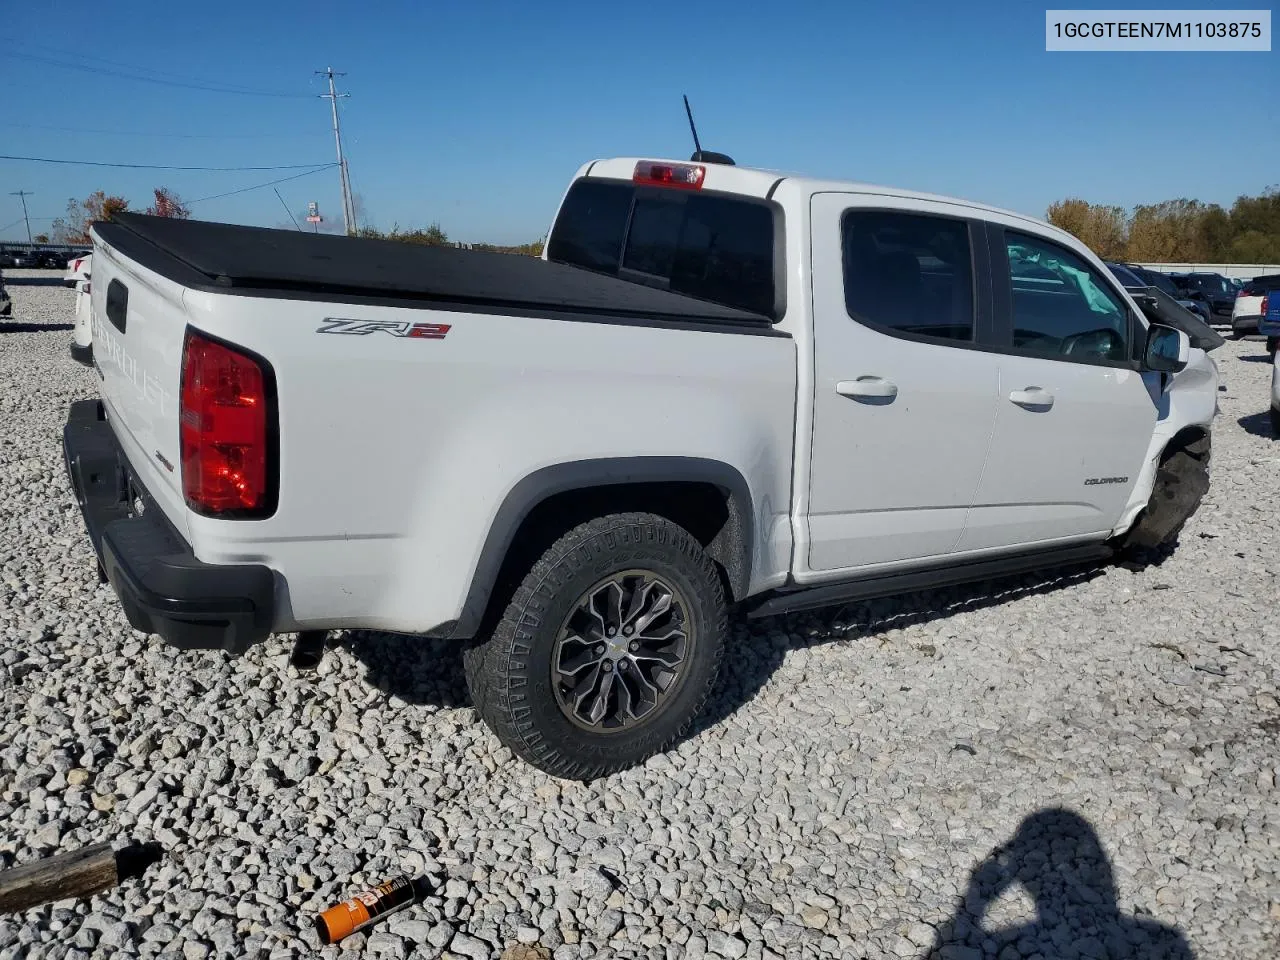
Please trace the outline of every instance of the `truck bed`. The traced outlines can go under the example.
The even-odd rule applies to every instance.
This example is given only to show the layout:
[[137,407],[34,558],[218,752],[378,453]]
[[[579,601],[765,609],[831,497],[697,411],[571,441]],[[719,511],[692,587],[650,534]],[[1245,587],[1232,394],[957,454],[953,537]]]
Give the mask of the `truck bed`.
[[144,266],[185,286],[223,293],[301,299],[353,300],[482,312],[581,312],[622,317],[771,328],[769,317],[594,273],[581,268],[520,255],[495,253],[202,221],[172,219],[123,213],[110,222],[94,225],[101,238]]

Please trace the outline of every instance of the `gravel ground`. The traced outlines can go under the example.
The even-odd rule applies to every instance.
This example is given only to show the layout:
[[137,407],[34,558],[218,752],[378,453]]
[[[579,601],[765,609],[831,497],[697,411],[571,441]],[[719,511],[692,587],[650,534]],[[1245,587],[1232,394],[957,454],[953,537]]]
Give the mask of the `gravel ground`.
[[[1229,385],[1216,426],[1212,491],[1161,566],[1024,580],[849,607],[841,612],[737,626],[731,669],[700,732],[668,755],[593,785],[558,782],[511,760],[469,708],[456,652],[446,644],[380,634],[340,635],[315,676],[287,667],[288,638],[276,638],[242,658],[173,651],[130,630],[109,588],[96,583],[91,552],[64,478],[58,439],[67,401],[94,393],[94,378],[69,359],[72,292],[23,282],[54,274],[9,270],[15,313],[0,334],[0,868],[97,842],[159,841],[166,859],[109,893],[0,917],[0,956],[351,957],[923,957],[1189,956],[1271,960],[1280,954],[1280,836],[1277,675],[1280,664],[1280,443],[1270,438],[1262,344],[1230,342],[1218,352]],[[319,910],[402,869],[431,876],[435,894],[372,931],[322,949],[309,924]]]

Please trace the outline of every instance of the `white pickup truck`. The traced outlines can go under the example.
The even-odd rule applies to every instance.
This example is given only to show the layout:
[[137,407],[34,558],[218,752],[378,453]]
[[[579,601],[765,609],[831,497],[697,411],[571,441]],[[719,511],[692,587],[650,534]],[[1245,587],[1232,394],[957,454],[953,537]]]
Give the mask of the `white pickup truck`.
[[464,640],[466,674],[478,713],[516,754],[556,775],[587,779],[637,762],[685,735],[731,650],[728,612],[762,616],[1064,564],[1100,561],[1123,548],[1168,544],[1206,492],[1218,370],[1183,330],[1153,322],[1084,245],[1047,223],[973,203],[893,189],[780,175],[695,156],[693,162],[610,158],[582,166],[564,195],[542,259],[125,214],[94,228],[93,353],[102,395],[72,404],[64,434],[67,469],[101,565],[133,625],[183,647],[240,651],[272,632],[376,629]]

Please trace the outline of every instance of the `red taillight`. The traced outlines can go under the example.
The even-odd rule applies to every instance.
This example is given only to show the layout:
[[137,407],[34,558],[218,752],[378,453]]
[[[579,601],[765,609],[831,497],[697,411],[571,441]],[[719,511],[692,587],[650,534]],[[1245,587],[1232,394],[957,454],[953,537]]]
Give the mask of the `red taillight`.
[[274,491],[270,488],[268,418],[268,374],[257,360],[191,330],[184,345],[180,408],[180,451],[184,497],[189,507],[199,514],[252,516],[270,513]]
[[706,168],[700,165],[677,163],[666,163],[647,161],[641,161],[636,164],[632,180],[637,183],[645,183],[687,189],[701,189],[705,178]]
[[78,272],[83,261],[80,259],[76,259],[73,263],[72,272]]

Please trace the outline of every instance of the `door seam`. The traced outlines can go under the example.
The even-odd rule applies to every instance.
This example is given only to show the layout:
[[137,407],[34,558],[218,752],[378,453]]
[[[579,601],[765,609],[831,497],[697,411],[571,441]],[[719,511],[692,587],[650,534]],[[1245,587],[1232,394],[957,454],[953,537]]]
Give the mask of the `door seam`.
[[996,386],[991,424],[985,447],[983,460],[976,485],[967,508],[960,532],[947,553],[954,553],[961,542],[965,533],[980,490],[981,490],[989,460],[1000,409],[1000,399],[1002,395],[1002,365],[997,365]]

